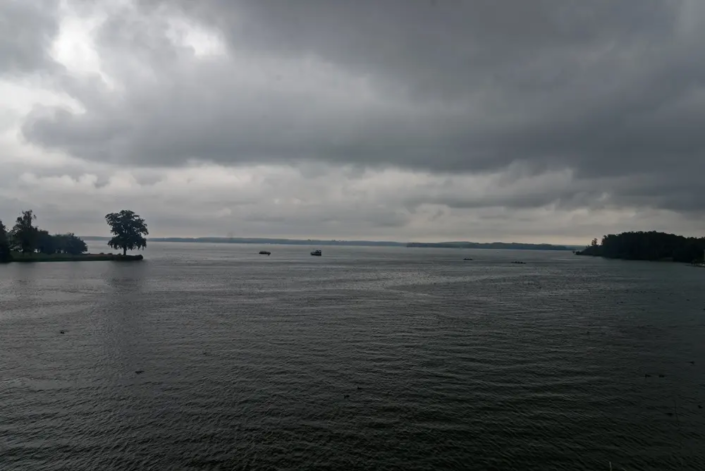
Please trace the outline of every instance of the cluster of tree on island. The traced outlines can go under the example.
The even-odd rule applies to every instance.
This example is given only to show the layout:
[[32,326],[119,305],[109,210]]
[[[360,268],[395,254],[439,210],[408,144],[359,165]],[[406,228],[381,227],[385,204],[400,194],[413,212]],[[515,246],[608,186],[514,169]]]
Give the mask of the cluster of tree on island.
[[[35,224],[37,217],[31,209],[23,212],[16,220],[14,227],[8,231],[0,219],[0,262],[8,262],[18,258],[27,258],[37,254],[48,256],[60,254],[74,256],[79,256],[87,252],[87,247],[84,241],[73,233],[59,234],[51,234],[47,231],[38,228]],[[124,210],[117,213],[111,213],[105,216],[106,221],[113,236],[106,244],[112,248],[122,250],[125,257],[128,250],[132,250],[145,248],[147,242],[144,236],[148,235],[147,225],[143,219],[133,212],[128,210]]]
[[603,236],[601,243],[596,239],[582,251],[575,252],[579,255],[598,256],[608,258],[632,260],[666,260],[689,263],[702,261],[705,250],[705,238],[687,237],[665,233],[652,231],[650,232],[627,232],[616,235],[612,234]]

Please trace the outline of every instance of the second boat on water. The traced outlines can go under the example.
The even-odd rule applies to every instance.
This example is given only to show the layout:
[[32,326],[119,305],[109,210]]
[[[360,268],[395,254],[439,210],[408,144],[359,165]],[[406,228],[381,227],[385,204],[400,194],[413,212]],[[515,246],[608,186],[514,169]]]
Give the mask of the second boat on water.
[[321,250],[314,250],[316,251],[312,251],[311,254],[313,256],[322,256],[322,254]]

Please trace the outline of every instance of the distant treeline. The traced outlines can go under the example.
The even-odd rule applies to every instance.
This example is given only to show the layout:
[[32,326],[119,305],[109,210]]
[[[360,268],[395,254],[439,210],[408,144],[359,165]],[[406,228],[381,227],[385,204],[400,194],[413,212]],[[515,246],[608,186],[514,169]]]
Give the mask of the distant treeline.
[[705,250],[705,238],[694,238],[659,232],[653,231],[649,232],[627,232],[615,235],[611,234],[603,237],[600,244],[596,238],[583,251],[575,252],[579,255],[598,256],[607,258],[633,260],[664,260],[691,263],[701,261]]
[[494,242],[490,243],[462,242],[444,242],[442,243],[411,243],[407,244],[407,247],[423,248],[444,248],[467,249],[503,249],[526,250],[572,250],[568,247],[559,245],[543,244],[513,243]]
[[[290,239],[264,238],[242,238],[208,237],[190,238],[169,237],[165,238],[149,238],[153,242],[172,242],[195,243],[225,243],[248,244],[265,244],[288,245],[309,245],[332,246],[396,246],[403,247],[406,243],[383,241],[367,241],[345,240],[316,240],[310,239],[306,240]],[[86,240],[104,240],[107,238],[101,237],[85,237]]]
[[[544,244],[503,243],[497,242],[491,243],[455,242],[431,243],[413,243],[386,241],[337,240],[301,239],[267,238],[240,238],[208,237],[190,238],[168,237],[166,238],[149,238],[154,242],[213,243],[260,244],[295,245],[338,246],[375,246],[398,247],[430,247],[453,248],[473,248],[506,249],[549,250],[571,250],[571,248],[563,246]],[[104,237],[85,237],[86,240],[104,240]]]

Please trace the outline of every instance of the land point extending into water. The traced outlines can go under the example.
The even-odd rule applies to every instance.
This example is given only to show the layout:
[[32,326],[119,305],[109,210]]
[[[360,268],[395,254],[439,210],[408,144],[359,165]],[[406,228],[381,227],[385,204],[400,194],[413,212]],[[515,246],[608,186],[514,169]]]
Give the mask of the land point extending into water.
[[118,261],[122,262],[143,260],[143,255],[127,255],[128,250],[142,249],[146,247],[147,241],[145,237],[148,233],[146,221],[129,209],[107,214],[105,218],[113,237],[106,239],[109,248],[120,250],[122,254],[105,253],[93,254],[86,253],[88,248],[84,240],[71,232],[51,234],[48,230],[41,229],[35,225],[37,217],[32,210],[24,210],[16,220],[15,225],[8,231],[0,219],[0,263],[19,262],[68,262],[101,261]]
[[604,236],[600,243],[596,238],[584,250],[576,251],[576,255],[591,256],[615,259],[632,260],[680,262],[699,265],[703,264],[705,257],[705,238],[688,237],[653,231],[648,232],[627,232],[616,235],[612,234]]

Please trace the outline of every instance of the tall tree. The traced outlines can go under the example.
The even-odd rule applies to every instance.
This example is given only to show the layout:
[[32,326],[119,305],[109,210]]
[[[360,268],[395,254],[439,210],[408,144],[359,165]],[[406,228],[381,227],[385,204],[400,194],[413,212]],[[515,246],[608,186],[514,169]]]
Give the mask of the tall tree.
[[0,220],[0,263],[5,263],[10,261],[11,257],[9,243],[6,231],[4,224]]
[[32,223],[37,219],[32,210],[25,211],[22,211],[22,215],[18,217],[12,231],[12,236],[14,244],[22,253],[30,253],[34,251],[37,239],[38,231],[36,227]]
[[123,250],[123,255],[126,255],[127,250],[141,249],[146,247],[147,241],[144,236],[149,234],[145,221],[131,210],[123,210],[118,213],[110,213],[105,217],[108,224],[111,228],[111,233],[115,236],[107,243],[111,248]]

